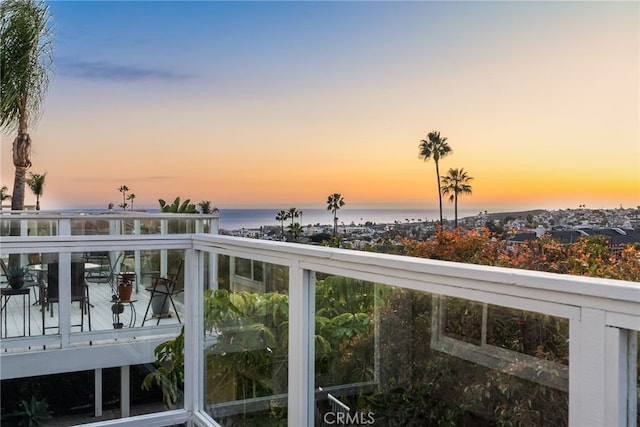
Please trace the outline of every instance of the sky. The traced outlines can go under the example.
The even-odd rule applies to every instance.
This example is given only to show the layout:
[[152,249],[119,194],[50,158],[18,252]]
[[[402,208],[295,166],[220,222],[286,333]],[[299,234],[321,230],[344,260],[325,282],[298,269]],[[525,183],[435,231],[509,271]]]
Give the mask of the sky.
[[[209,200],[216,207],[325,207],[328,194],[340,192],[349,206],[436,209],[438,204],[435,164],[419,158],[419,143],[430,131],[439,131],[453,151],[439,162],[442,176],[451,168],[464,168],[472,178],[473,195],[460,196],[459,208],[489,210],[592,208],[637,207],[640,203],[640,2],[460,2],[413,1],[248,2],[49,1],[55,41],[54,72],[41,116],[32,128],[32,173],[47,173],[41,208],[98,207],[122,203],[121,184],[135,193],[134,208],[158,208],[158,199],[190,198],[194,202]],[[1,135],[1,184],[13,189],[12,133]],[[27,191],[27,205],[36,199]]]

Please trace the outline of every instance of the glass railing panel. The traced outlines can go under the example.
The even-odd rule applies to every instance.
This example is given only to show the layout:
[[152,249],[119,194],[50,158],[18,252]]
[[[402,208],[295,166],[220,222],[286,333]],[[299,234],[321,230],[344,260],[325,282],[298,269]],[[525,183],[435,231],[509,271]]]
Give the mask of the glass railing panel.
[[46,291],[47,278],[46,273],[46,264],[42,264],[45,259],[57,259],[57,254],[22,253],[9,255],[0,253],[0,259],[2,263],[0,274],[1,307],[0,314],[0,338],[26,337],[42,335],[45,322],[47,326],[57,326],[57,319],[50,321],[45,314],[49,314],[48,307],[44,303],[43,297]]
[[[356,424],[385,425],[568,425],[568,348],[562,344],[568,339],[568,321],[552,316],[484,304],[474,301],[445,297],[349,279],[327,277],[316,282],[316,425]],[[341,320],[335,329],[325,327],[331,319]],[[325,287],[328,279],[337,281],[328,291]],[[343,341],[331,343],[337,336],[342,336]],[[332,314],[327,317],[319,315],[325,312]],[[521,319],[529,323],[522,326]],[[333,346],[339,350],[332,354]]]
[[107,235],[112,234],[112,228],[110,225],[110,221],[103,217],[97,216],[89,215],[76,218],[72,218],[70,221],[72,235]]
[[272,423],[286,423],[286,409],[288,378],[288,320],[289,316],[288,295],[288,268],[252,259],[240,259],[228,256],[218,256],[218,280],[213,289],[208,289],[204,296],[204,363],[205,367],[204,384],[205,409],[220,425],[276,425]]

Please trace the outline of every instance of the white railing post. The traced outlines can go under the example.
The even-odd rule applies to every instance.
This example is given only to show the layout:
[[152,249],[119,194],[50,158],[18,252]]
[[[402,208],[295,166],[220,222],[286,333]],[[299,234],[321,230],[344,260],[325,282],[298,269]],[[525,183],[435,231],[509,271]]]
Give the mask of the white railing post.
[[202,280],[198,273],[199,267],[199,254],[191,248],[185,252],[184,273],[184,305],[186,309],[184,316],[184,376],[185,380],[184,393],[184,408],[192,413],[198,411],[204,398],[201,383],[205,380],[203,376],[204,368],[202,345],[203,334],[202,329]]
[[627,399],[627,388],[628,382],[626,376],[628,372],[628,348],[627,331],[616,327],[606,327],[605,335],[606,339],[606,352],[605,369],[606,381],[605,424],[609,426],[617,426],[626,425]]
[[312,273],[297,266],[290,267],[289,278],[289,339],[288,404],[288,426],[312,426],[314,422],[314,345],[315,327],[314,323],[315,313],[315,285]]
[[607,425],[605,421],[607,384],[606,377],[606,326],[605,322],[606,314],[603,310],[582,307],[580,320],[572,320],[570,328],[569,395],[569,425],[578,427],[587,426],[602,426]]
[[[61,336],[61,344],[62,348],[67,348],[70,344],[71,322],[71,253],[67,252],[63,252],[59,254],[58,267],[58,311],[59,332]],[[50,310],[54,310],[55,305],[51,305]],[[46,317],[50,313],[44,313]]]

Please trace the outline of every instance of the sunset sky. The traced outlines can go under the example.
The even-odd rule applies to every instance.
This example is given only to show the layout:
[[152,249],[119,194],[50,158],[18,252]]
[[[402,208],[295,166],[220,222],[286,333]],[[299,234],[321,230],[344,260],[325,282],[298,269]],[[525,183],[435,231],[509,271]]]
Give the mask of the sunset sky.
[[[328,193],[340,192],[352,207],[437,207],[435,165],[418,158],[418,145],[430,130],[448,138],[453,154],[441,160],[441,173],[463,166],[473,178],[473,195],[460,199],[461,207],[493,210],[543,208],[640,206],[640,4],[636,2],[49,2],[55,32],[54,73],[42,115],[33,130],[32,172],[47,173],[42,209],[103,206],[122,202],[118,187],[125,184],[134,192],[136,208],[157,208],[157,199],[190,198],[195,202],[208,199],[217,207],[324,207]],[[12,134],[3,133],[1,148],[1,184],[13,189]],[[27,205],[36,201],[28,192]]]

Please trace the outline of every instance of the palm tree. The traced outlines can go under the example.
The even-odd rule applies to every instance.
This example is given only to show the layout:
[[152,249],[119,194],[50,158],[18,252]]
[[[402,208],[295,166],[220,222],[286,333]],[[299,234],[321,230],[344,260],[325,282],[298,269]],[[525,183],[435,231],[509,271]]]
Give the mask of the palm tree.
[[118,188],[118,189],[123,195],[123,203],[119,205],[124,210],[126,210],[126,208],[128,205],[126,202],[126,192],[130,190],[129,189],[126,185],[123,185]]
[[439,169],[439,160],[453,151],[446,142],[447,138],[445,137],[441,137],[439,131],[432,131],[427,136],[427,140],[421,140],[419,147],[420,150],[419,157],[426,161],[433,157],[436,169],[438,189],[439,205],[440,223],[442,226],[443,218],[443,214],[442,199],[440,191],[441,187]]
[[29,177],[26,182],[29,187],[33,193],[36,197],[36,210],[40,210],[40,204],[39,199],[43,193],[43,189],[46,176],[46,172],[41,175],[39,174],[29,173]]
[[299,212],[296,208],[292,207],[286,212],[287,218],[290,218],[291,220],[291,225],[293,228],[294,220],[294,219],[300,216],[300,210]]
[[136,196],[134,193],[130,193],[126,198],[126,199],[131,201],[131,203],[130,210],[133,211],[134,201],[134,200]]
[[49,73],[52,68],[53,41],[49,23],[50,19],[49,8],[42,1],[32,0],[6,0],[0,3],[0,77],[0,130],[17,130],[17,135],[13,142],[13,162],[15,169],[12,209],[21,211],[24,207],[26,172],[31,165],[31,139],[29,133],[29,127],[37,117],[44,100],[49,81]]
[[11,200],[12,196],[7,193],[8,189],[7,186],[2,186],[0,189],[0,210],[2,210],[2,203],[7,199]]
[[328,196],[327,203],[327,209],[333,213],[334,221],[334,237],[338,236],[337,235],[337,225],[338,221],[337,212],[346,203],[342,197],[340,193],[335,193]]
[[288,227],[293,239],[293,241],[297,241],[298,237],[302,234],[302,228],[299,223],[294,223],[296,224],[292,224],[288,226]]
[[277,212],[276,217],[275,216],[276,221],[280,221],[281,223],[281,235],[284,235],[284,222],[287,218],[288,220],[288,215],[287,211],[283,210],[279,210],[281,211]]
[[442,184],[441,191],[442,195],[450,194],[449,201],[454,203],[455,220],[454,225],[457,229],[458,223],[458,196],[464,194],[472,194],[472,188],[469,183],[474,179],[468,175],[464,168],[459,169],[449,169],[448,175],[442,177]]
[[210,214],[214,213],[219,212],[219,208],[212,206],[212,202],[207,200],[204,200],[200,202],[199,201],[198,206],[202,214]]

